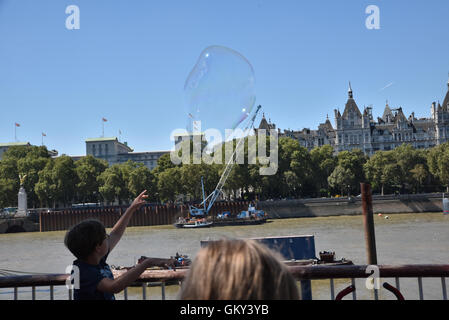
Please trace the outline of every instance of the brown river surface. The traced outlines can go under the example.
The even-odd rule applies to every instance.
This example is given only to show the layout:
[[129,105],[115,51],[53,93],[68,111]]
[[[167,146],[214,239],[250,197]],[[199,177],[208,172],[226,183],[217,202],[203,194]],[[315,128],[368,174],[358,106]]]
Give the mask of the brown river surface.
[[[288,219],[274,219],[263,225],[222,227],[199,229],[178,229],[170,225],[146,227],[129,227],[119,243],[109,256],[108,264],[119,266],[132,266],[136,258],[142,255],[154,257],[168,257],[178,252],[194,258],[200,247],[200,240],[217,239],[224,237],[243,238],[278,236],[314,235],[316,254],[324,250],[335,251],[337,259],[344,258],[352,260],[354,264],[367,264],[363,222],[362,215],[356,216],[344,216]],[[389,214],[389,219],[374,215],[378,265],[416,264],[449,264],[449,216],[441,213],[417,213],[413,214]],[[0,269],[38,273],[65,273],[65,268],[73,262],[74,258],[64,245],[63,240],[66,231],[59,232],[0,234]],[[441,278],[423,278],[424,299],[442,299],[442,291]],[[400,289],[406,299],[419,299],[417,278],[401,278]],[[329,280],[312,281],[312,291],[313,299],[330,299]],[[356,279],[356,288],[357,299],[373,299],[373,293],[365,288],[365,279]],[[148,299],[161,299],[161,287],[151,287],[146,289]],[[166,299],[176,299],[179,289],[179,285],[166,286]],[[68,299],[68,293],[65,286],[55,287],[55,299]],[[335,295],[351,283],[351,279],[335,280]],[[36,299],[49,299],[49,287],[38,287],[36,295]],[[129,299],[142,299],[142,288],[129,288]],[[19,299],[31,299],[31,288],[19,288]],[[0,300],[13,298],[13,289],[0,289]],[[394,295],[382,288],[379,293],[379,299],[394,299]],[[395,279],[381,279],[386,281],[395,286]],[[123,294],[117,294],[116,299],[123,299]],[[351,293],[344,299],[352,299]]]

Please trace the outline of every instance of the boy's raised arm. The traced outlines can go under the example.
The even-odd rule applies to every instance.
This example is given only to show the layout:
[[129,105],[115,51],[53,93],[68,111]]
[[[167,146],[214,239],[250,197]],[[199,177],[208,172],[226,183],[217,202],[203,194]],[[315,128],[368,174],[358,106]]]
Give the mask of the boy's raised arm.
[[148,190],[144,190],[132,203],[130,206],[120,218],[114,226],[109,236],[109,252],[114,248],[121,238],[134,212],[140,208],[145,202],[145,198],[149,197],[144,193]]

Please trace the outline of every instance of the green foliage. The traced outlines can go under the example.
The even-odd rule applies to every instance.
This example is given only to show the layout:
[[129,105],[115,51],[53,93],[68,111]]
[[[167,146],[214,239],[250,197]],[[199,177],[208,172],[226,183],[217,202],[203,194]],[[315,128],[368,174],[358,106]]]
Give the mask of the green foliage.
[[183,185],[180,183],[181,179],[181,167],[174,167],[172,168],[168,168],[162,172],[159,173],[157,181],[157,187],[160,200],[165,201],[175,201],[178,194],[183,194],[184,190]]
[[356,180],[355,179],[355,174],[349,168],[345,168],[343,165],[339,164],[334,170],[328,178],[328,182],[330,187],[334,188],[340,191],[341,196],[345,193],[345,190],[350,190]]
[[[248,149],[248,138],[244,143],[244,164],[235,164],[223,188],[227,197],[250,199],[291,198],[343,194],[360,194],[360,182],[370,182],[374,192],[386,193],[397,192],[419,192],[423,190],[440,191],[441,186],[449,186],[449,142],[427,150],[418,150],[409,145],[404,144],[391,151],[378,151],[370,157],[364,155],[361,150],[343,151],[335,156],[332,146],[326,145],[309,151],[300,145],[298,141],[290,138],[280,138],[277,145],[278,159],[278,171],[273,175],[260,175],[260,169],[264,167],[259,158],[253,163],[248,163],[248,154],[258,154],[257,149]],[[45,147],[20,146],[9,148],[0,162],[0,207],[17,206],[17,195],[20,185],[19,176],[26,176],[23,183],[29,198],[29,206],[46,206],[69,205],[73,202],[91,202],[104,201],[108,203],[129,202],[146,188],[150,201],[177,201],[181,199],[202,200],[201,176],[204,180],[206,197],[214,190],[226,164],[173,164],[168,153],[159,158],[157,167],[152,171],[140,163],[130,161],[108,167],[106,162],[90,156],[85,157],[75,162],[69,157],[63,156],[51,159]],[[266,137],[266,151],[270,150],[270,137]],[[225,158],[225,144],[222,148],[223,161]],[[237,141],[232,142],[235,148]]]
[[441,183],[449,188],[449,142],[442,144],[431,149],[428,154],[427,159],[428,166],[431,173],[440,180]]
[[35,190],[35,186],[39,179],[39,171],[41,171],[51,159],[45,146],[12,146],[3,155],[3,159],[0,163],[0,180],[2,177],[6,194],[3,196],[5,203],[13,204],[17,203],[17,195],[20,185],[19,176],[26,176],[23,182],[23,186],[27,192],[29,207],[33,207],[37,205],[39,201]]
[[337,165],[332,173],[328,178],[328,182],[331,187],[342,190],[348,190],[348,193],[360,193],[360,183],[365,182],[366,178],[365,179],[364,165],[368,158],[361,150],[357,149],[353,149],[352,151],[343,151],[338,154],[337,159]]
[[101,173],[105,171],[109,164],[104,160],[95,158],[91,154],[75,162],[75,170],[78,177],[78,182],[76,185],[77,193],[79,197],[82,202],[96,202],[99,200],[97,195],[99,188],[99,184],[97,178]]
[[328,178],[334,170],[337,164],[337,157],[334,156],[334,151],[331,145],[325,145],[321,147],[316,147],[312,149],[310,153],[313,175],[314,179],[313,179],[315,186],[315,190],[319,190],[319,194],[328,193],[329,187]]
[[143,190],[147,190],[148,200],[151,201],[156,201],[156,195],[155,195],[157,191],[155,183],[155,178],[153,174],[150,169],[143,165],[141,165],[132,170],[128,178],[128,188],[131,198],[137,197]]
[[104,170],[98,177],[98,181],[100,186],[99,191],[104,200],[105,200],[109,203],[111,203],[118,199],[119,203],[127,197],[129,192],[128,191],[127,184],[123,176],[123,171],[118,163]]

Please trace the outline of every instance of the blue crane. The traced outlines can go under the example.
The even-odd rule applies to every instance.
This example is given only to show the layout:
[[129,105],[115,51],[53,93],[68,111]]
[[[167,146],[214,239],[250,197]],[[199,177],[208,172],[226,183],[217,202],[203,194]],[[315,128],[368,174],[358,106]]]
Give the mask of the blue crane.
[[[203,177],[201,177],[202,190],[203,200],[200,205],[197,207],[190,205],[189,212],[191,216],[207,216],[211,208],[216,200],[222,192],[223,187],[232,170],[233,166],[235,162],[234,159],[237,151],[238,151],[241,144],[245,139],[243,138],[239,138],[236,147],[226,166],[214,191],[205,198],[204,185],[203,181]],[[244,132],[254,127],[254,123],[261,106],[259,105],[256,109],[254,113],[246,122]],[[202,209],[200,206],[203,206]]]

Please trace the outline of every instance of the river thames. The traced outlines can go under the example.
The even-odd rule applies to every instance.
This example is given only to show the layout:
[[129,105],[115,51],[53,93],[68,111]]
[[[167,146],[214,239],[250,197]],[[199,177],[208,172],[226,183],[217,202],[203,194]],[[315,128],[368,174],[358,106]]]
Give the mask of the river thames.
[[[363,222],[363,216],[343,216],[285,219],[274,219],[263,225],[221,227],[201,229],[178,229],[170,225],[146,227],[129,227],[120,242],[108,257],[108,264],[119,266],[131,266],[137,258],[143,255],[154,257],[168,257],[178,252],[194,258],[200,247],[200,240],[217,239],[224,237],[243,238],[278,236],[313,235],[315,239],[316,254],[324,250],[335,251],[337,259],[344,258],[352,260],[354,264],[367,264]],[[374,215],[378,265],[416,264],[449,264],[449,216],[441,213],[415,213],[413,214],[389,214],[389,219],[379,215]],[[65,247],[63,242],[65,231],[59,232],[0,234],[0,269],[39,273],[64,273],[67,266],[75,259]],[[423,278],[424,299],[442,299],[441,278]],[[417,278],[401,279],[401,291],[406,299],[419,299]],[[312,291],[313,299],[330,299],[329,280],[312,281]],[[372,299],[372,292],[365,289],[365,279],[356,279],[357,299]],[[176,299],[180,287],[176,285],[166,287],[166,299]],[[161,299],[161,290],[157,287],[147,288],[147,299]],[[351,283],[350,279],[335,280],[335,290],[336,294]],[[55,299],[67,299],[68,295],[65,286],[55,288]],[[36,295],[36,299],[48,299],[49,295],[48,287],[39,287]],[[142,288],[129,288],[129,299],[141,299]],[[19,288],[19,299],[31,299],[31,288]],[[12,299],[12,289],[0,289],[0,299]],[[394,299],[393,295],[384,289],[380,291],[380,299]],[[394,279],[384,279],[391,284],[395,285]],[[122,299],[124,294],[117,294],[116,299]]]

